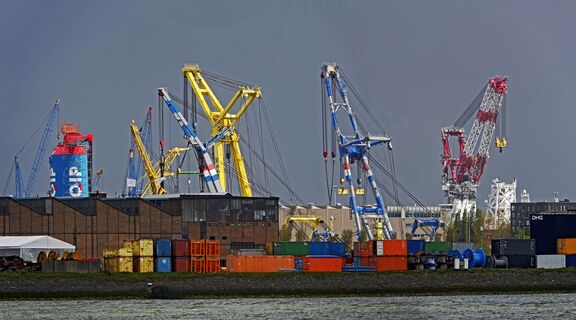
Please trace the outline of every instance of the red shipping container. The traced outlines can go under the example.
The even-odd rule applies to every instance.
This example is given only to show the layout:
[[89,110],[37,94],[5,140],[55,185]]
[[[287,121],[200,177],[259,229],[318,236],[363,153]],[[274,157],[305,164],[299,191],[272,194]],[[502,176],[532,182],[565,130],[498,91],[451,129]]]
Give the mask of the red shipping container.
[[303,266],[303,272],[342,272],[342,263],[343,261],[341,257],[322,257],[306,256],[302,258]]
[[190,240],[190,256],[195,257],[204,257],[206,254],[206,241],[204,240]]
[[375,264],[377,272],[386,271],[403,271],[408,269],[408,264],[406,255],[402,257],[400,256],[383,256],[381,257],[374,257]]
[[294,270],[294,256],[251,256],[229,255],[226,258],[227,271],[232,272],[277,272],[280,270]]
[[189,257],[190,255],[189,244],[189,240],[181,239],[173,239],[172,242],[172,256],[177,257]]
[[407,256],[407,241],[405,240],[384,240],[383,243],[383,255],[386,256]]
[[360,257],[360,265],[363,266],[375,266],[375,262],[374,257]]
[[173,271],[176,272],[191,272],[191,261],[189,257],[173,257],[172,262]]
[[192,257],[191,260],[191,271],[197,273],[201,273],[205,272],[205,259],[204,257],[198,258],[200,257]]
[[220,264],[220,258],[206,258],[205,263],[205,272],[210,273],[215,273],[220,272],[221,269]]
[[373,241],[369,241],[367,242],[355,242],[354,245],[354,256],[357,257],[368,257],[373,255],[374,246]]

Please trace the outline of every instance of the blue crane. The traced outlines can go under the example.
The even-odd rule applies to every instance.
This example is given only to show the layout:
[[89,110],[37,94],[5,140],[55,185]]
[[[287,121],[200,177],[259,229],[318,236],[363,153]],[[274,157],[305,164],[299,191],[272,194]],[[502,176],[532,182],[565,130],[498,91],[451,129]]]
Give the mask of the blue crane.
[[46,150],[48,143],[53,131],[54,126],[59,114],[59,109],[60,99],[58,99],[52,108],[47,121],[37,150],[29,177],[27,185],[24,187],[21,167],[19,163],[18,158],[25,149],[27,145],[20,149],[15,158],[15,168],[16,192],[15,197],[18,198],[31,197],[34,191],[37,181],[41,166],[45,159],[46,155]]
[[[438,228],[443,227],[444,227],[444,223],[435,217],[434,219],[430,219],[426,220],[422,219],[415,219],[412,226],[412,230],[411,231],[412,235],[415,235],[416,231],[421,226],[423,231],[424,230],[428,236],[430,241],[434,241]],[[423,228],[425,227],[429,229],[427,229]]]
[[[395,235],[389,219],[380,193],[368,160],[368,152],[371,147],[382,144],[387,144],[391,149],[391,138],[386,135],[380,136],[370,135],[362,133],[355,115],[348,98],[346,86],[341,76],[339,67],[335,64],[324,64],[321,69],[321,75],[330,110],[332,127],[338,146],[339,155],[341,160],[345,178],[349,189],[349,202],[357,230],[356,234],[358,241],[362,241],[362,235],[364,231],[370,241],[381,238],[394,239]],[[352,176],[351,163],[359,162],[372,190],[377,205],[364,207],[358,204]],[[343,111],[347,116],[350,123],[347,127],[352,128],[352,136],[345,136],[338,121],[337,112]],[[337,92],[341,98],[338,102],[333,92]],[[325,148],[323,155],[326,160],[329,154]],[[375,221],[372,226],[368,220]],[[332,157],[337,156],[333,153]]]

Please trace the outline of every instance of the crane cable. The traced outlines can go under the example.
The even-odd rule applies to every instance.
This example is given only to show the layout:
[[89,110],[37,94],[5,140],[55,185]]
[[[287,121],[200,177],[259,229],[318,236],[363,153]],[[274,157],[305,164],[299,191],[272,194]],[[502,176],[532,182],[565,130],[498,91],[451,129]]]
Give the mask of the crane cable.
[[483,97],[487,88],[488,84],[486,84],[475,98],[465,110],[459,118],[454,122],[453,127],[462,128],[466,123],[476,112],[480,107],[483,99]]

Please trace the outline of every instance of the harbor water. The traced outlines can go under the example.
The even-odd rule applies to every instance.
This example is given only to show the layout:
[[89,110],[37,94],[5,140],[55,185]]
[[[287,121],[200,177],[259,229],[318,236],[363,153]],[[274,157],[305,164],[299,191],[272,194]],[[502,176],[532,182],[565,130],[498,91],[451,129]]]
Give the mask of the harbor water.
[[282,298],[157,300],[66,300],[44,301],[0,301],[0,319],[136,319],[140,320],[149,319],[332,319],[459,319],[571,319],[576,313],[576,294],[531,294],[529,295],[477,295],[455,296],[380,297],[346,297]]

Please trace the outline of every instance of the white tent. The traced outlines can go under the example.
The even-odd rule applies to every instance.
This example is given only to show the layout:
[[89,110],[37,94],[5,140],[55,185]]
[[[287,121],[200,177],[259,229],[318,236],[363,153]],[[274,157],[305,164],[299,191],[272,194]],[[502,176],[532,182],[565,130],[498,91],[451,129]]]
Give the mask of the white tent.
[[57,252],[60,257],[64,251],[72,252],[75,251],[75,246],[65,242],[49,236],[0,236],[0,256],[12,256],[14,255],[19,256],[26,261],[37,262],[37,258],[40,252],[43,251],[47,254],[52,250]]

